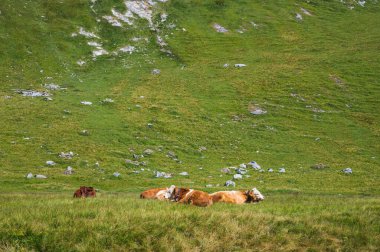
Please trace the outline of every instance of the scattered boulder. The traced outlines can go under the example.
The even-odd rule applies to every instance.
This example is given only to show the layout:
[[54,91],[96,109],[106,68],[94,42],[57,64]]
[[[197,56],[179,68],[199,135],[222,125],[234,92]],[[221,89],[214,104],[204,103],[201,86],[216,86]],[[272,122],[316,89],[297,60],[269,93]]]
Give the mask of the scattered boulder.
[[167,157],[174,159],[178,157],[177,156],[173,151],[169,151],[167,154]]
[[243,175],[247,173],[247,170],[242,168],[238,168],[237,170],[236,168],[236,172],[239,174],[242,174]]
[[88,101],[87,101],[81,101],[80,103],[83,105],[89,105],[87,106],[92,105],[92,102]]
[[234,64],[235,68],[239,68],[246,67],[246,64],[235,64],[235,66]]
[[184,176],[189,176],[188,172],[183,172],[179,173],[179,175]]
[[28,173],[26,176],[27,179],[32,179],[33,178],[33,174],[32,173]]
[[272,173],[274,171],[271,167],[270,169],[269,167],[268,172]]
[[305,15],[312,16],[312,14],[307,10],[305,8],[301,8],[301,10]]
[[286,172],[285,168],[280,168],[279,171],[279,173],[285,173]]
[[35,174],[35,178],[40,179],[45,179],[48,177],[44,175],[37,174],[36,176]]
[[120,177],[121,174],[119,172],[115,172],[114,171],[113,176],[117,178]]
[[296,17],[295,17],[297,21],[302,21],[303,19],[302,15],[300,13],[296,13]]
[[353,172],[351,168],[346,168],[342,170],[343,173],[348,174],[352,174],[352,172]]
[[246,164],[242,163],[244,164],[240,164],[239,167],[239,168],[246,169],[247,168]]
[[133,161],[129,159],[127,159],[125,160],[126,164],[131,164],[137,166],[138,166],[141,164],[137,161]]
[[87,130],[82,130],[78,132],[80,136],[81,135],[84,136],[89,136],[90,134],[91,133]]
[[267,113],[267,111],[261,108],[257,107],[253,108],[255,109],[250,110],[250,113],[253,115],[262,115]]
[[257,170],[261,169],[261,167],[256,161],[252,161],[247,164],[253,168],[253,169]]
[[72,159],[74,155],[75,154],[71,151],[66,153],[65,152],[61,152],[59,155],[59,157],[67,159]]
[[50,84],[45,84],[44,87],[45,88],[49,90],[56,91],[64,89],[59,86],[59,85],[52,83],[48,83]]
[[155,75],[158,75],[162,72],[158,69],[153,69],[151,73]]
[[213,187],[213,185],[212,184],[208,184],[204,187],[209,188]]
[[318,164],[312,165],[311,168],[319,170],[326,168],[328,168],[328,165],[322,164],[324,163],[320,163]]
[[229,180],[225,182],[224,186],[228,187],[231,186],[235,187],[236,185],[236,183],[234,181],[230,180]]
[[155,177],[158,178],[162,177],[167,178],[171,178],[172,176],[172,174],[163,172],[155,171]]
[[51,95],[47,92],[43,91],[27,90],[17,90],[15,91],[23,96],[32,97],[47,97]]
[[147,150],[144,150],[143,154],[146,155],[151,155],[155,152],[154,151],[150,149],[145,149]]
[[73,168],[70,166],[68,166],[64,172],[65,175],[72,175],[74,172]]
[[106,98],[100,102],[103,104],[115,103],[114,102],[114,100],[110,98]]
[[198,151],[200,152],[208,150],[207,149],[207,148],[203,146],[199,147]]
[[231,170],[228,168],[222,168],[221,171],[223,173],[231,173]]
[[213,26],[213,27],[216,31],[220,33],[224,33],[228,32],[228,30],[219,24],[215,23]]
[[50,161],[46,161],[46,165],[51,166],[53,166],[57,164],[53,161],[49,160]]
[[228,68],[230,65],[227,63],[223,65],[224,68]]
[[238,180],[243,179],[243,176],[240,174],[235,174],[233,177],[234,180]]

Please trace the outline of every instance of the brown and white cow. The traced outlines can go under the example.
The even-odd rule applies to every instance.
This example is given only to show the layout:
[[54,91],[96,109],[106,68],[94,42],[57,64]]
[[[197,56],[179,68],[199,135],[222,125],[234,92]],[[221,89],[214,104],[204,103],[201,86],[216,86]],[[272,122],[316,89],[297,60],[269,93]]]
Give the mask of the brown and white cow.
[[212,198],[213,202],[221,202],[237,204],[251,203],[255,203],[264,200],[265,197],[255,188],[251,189],[253,190],[241,191],[221,191],[210,194],[211,198]]
[[180,188],[173,185],[169,188],[168,188],[164,196],[167,199],[177,202],[181,203],[194,205],[196,206],[205,207],[209,206],[213,204],[212,200],[209,194],[205,192],[186,188]]
[[80,186],[80,188],[75,191],[73,197],[76,198],[94,197],[96,196],[96,190],[92,187]]
[[140,198],[143,199],[151,199],[166,200],[164,196],[164,195],[168,189],[169,188],[153,188],[155,189],[150,189],[145,191],[140,194]]

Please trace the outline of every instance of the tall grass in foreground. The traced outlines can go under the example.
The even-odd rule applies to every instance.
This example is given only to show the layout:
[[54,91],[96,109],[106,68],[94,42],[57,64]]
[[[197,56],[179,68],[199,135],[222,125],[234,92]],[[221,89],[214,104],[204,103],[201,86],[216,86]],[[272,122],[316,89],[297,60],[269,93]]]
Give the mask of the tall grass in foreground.
[[380,205],[379,198],[367,198],[335,196],[308,196],[292,194],[281,195],[273,195],[260,204],[239,205],[216,204],[208,208],[201,208],[171,203],[137,199],[137,195],[122,194],[114,195],[99,195],[96,199],[74,200],[63,194],[30,195],[20,194],[2,194],[0,213],[0,250],[5,251],[102,251],[106,250],[119,251],[131,250],[142,251],[220,251],[247,250],[274,251],[332,251],[336,250],[351,251],[377,251],[380,246],[379,219]]

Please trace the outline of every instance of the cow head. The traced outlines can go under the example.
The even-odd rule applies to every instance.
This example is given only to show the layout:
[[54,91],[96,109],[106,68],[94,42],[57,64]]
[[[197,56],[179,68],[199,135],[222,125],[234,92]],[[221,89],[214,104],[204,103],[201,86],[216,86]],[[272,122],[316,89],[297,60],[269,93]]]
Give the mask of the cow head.
[[251,190],[246,191],[247,199],[246,203],[247,202],[258,202],[264,200],[265,197],[261,194],[257,188],[254,188]]
[[174,198],[176,186],[175,185],[171,185],[166,191],[164,195],[164,198],[167,199],[172,199]]

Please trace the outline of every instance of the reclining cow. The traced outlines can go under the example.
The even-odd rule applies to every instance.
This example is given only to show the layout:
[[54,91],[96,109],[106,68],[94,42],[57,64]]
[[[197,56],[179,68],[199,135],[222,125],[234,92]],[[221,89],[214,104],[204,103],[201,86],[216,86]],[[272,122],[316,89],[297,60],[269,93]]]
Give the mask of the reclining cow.
[[196,206],[205,207],[209,206],[213,204],[212,200],[209,194],[205,192],[186,188],[180,188],[173,185],[169,188],[168,188],[164,196],[167,199],[177,202],[181,203],[194,205]]
[[74,198],[78,198],[95,197],[96,195],[96,190],[92,187],[81,186],[80,188],[75,191],[73,196]]
[[211,197],[213,202],[221,202],[237,204],[251,203],[255,203],[264,200],[265,197],[255,188],[251,189],[253,190],[241,191],[221,191],[210,194],[210,198]]
[[150,189],[145,191],[140,194],[140,198],[143,199],[151,199],[166,200],[164,196],[164,195],[168,189],[169,188],[153,188],[155,189]]

